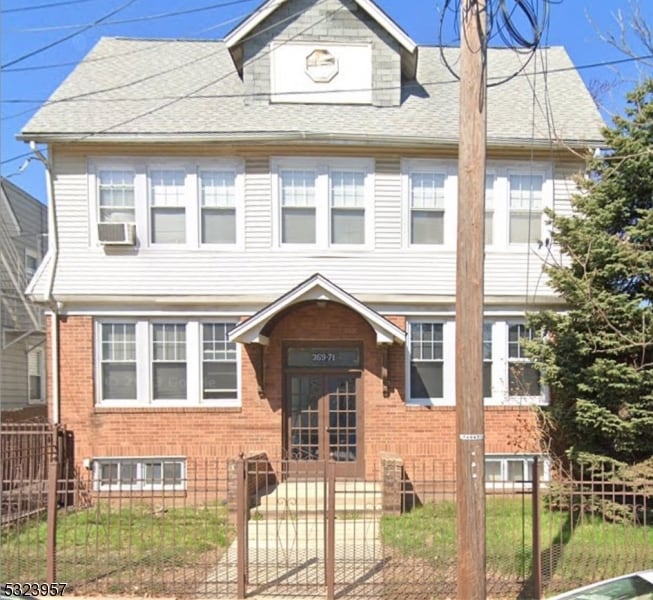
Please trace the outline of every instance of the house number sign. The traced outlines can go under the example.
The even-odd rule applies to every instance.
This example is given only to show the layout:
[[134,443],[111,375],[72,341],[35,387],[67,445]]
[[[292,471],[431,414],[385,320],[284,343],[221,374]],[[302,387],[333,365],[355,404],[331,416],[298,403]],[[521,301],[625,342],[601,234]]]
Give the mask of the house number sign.
[[337,368],[360,368],[360,353],[358,348],[311,347],[289,347],[287,353],[287,367]]

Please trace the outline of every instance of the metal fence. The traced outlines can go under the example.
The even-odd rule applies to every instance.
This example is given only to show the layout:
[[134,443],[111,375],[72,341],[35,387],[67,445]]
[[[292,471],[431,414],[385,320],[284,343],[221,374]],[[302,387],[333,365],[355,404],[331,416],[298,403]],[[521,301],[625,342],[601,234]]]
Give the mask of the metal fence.
[[[434,463],[383,460],[364,482],[338,476],[337,463],[315,461],[311,464],[272,460],[260,455],[230,460],[188,461],[180,478],[175,472],[152,479],[96,470],[71,478],[61,478],[51,469],[48,496],[54,519],[39,513],[3,526],[0,565],[2,582],[47,581],[67,582],[67,591],[78,594],[103,593],[154,596],[229,598],[255,596],[336,598],[431,599],[456,597],[456,484]],[[605,577],[653,565],[653,482],[604,481],[590,476],[575,481],[512,481],[489,486],[486,502],[487,592],[489,598],[536,598]]]

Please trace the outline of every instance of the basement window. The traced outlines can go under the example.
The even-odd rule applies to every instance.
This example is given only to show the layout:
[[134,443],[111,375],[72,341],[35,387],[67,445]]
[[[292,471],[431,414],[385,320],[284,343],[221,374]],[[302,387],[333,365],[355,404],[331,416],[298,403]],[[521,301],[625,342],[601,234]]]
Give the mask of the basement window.
[[93,466],[94,488],[98,491],[153,491],[157,490],[174,491],[186,489],[186,460],[182,458],[156,458],[106,458],[94,459]]

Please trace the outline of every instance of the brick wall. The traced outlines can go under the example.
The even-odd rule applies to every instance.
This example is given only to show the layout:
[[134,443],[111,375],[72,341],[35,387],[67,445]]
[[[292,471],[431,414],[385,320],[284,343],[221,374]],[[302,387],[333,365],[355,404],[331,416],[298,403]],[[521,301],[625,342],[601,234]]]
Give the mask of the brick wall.
[[[443,477],[453,476],[455,455],[455,411],[453,407],[431,407],[407,406],[405,400],[405,358],[403,346],[394,345],[388,350],[389,397],[384,397],[382,375],[383,350],[377,346],[374,331],[359,315],[340,304],[311,302],[294,306],[278,318],[267,333],[271,343],[263,350],[265,369],[263,397],[259,395],[258,382],[253,364],[258,360],[259,346],[250,346],[242,354],[242,409],[199,408],[144,408],[132,409],[98,408],[94,404],[93,318],[82,316],[63,318],[60,323],[60,390],[61,422],[74,432],[77,464],[84,458],[107,456],[184,456],[190,459],[211,457],[232,458],[241,453],[266,452],[271,459],[279,458],[281,453],[284,343],[294,341],[326,342],[336,344],[346,341],[362,343],[364,367],[360,382],[363,392],[362,418],[365,430],[359,441],[368,477],[378,470],[382,452],[395,453],[403,459],[408,470],[412,462],[437,458]],[[537,452],[536,415],[531,409],[516,407],[489,407],[486,411],[486,449],[487,453]],[[392,321],[403,329],[406,320],[396,316]]]

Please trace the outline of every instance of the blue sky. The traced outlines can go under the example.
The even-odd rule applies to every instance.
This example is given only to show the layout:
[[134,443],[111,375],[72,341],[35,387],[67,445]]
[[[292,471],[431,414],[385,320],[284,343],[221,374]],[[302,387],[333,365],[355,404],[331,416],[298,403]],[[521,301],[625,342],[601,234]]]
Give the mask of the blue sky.
[[[28,145],[13,139],[42,102],[46,100],[71,70],[91,49],[101,36],[145,37],[149,38],[220,39],[260,4],[259,0],[51,0],[0,0],[1,64],[0,107],[0,156],[2,174],[39,199],[45,202],[45,182],[42,167],[35,160],[19,173],[25,158],[12,159],[28,152]],[[639,2],[645,19],[653,26],[653,0],[553,0],[550,4],[550,26],[543,42],[547,45],[564,45],[577,68],[626,58],[601,39],[599,33],[619,33],[616,18],[619,10],[626,16],[632,13],[632,6]],[[445,0],[376,0],[379,5],[419,44],[438,44],[438,21]],[[616,65],[581,68],[581,76],[591,88],[597,89],[597,82],[613,83],[624,80],[624,84],[602,94],[600,100],[605,118],[622,108],[624,94],[639,76],[635,62]]]

